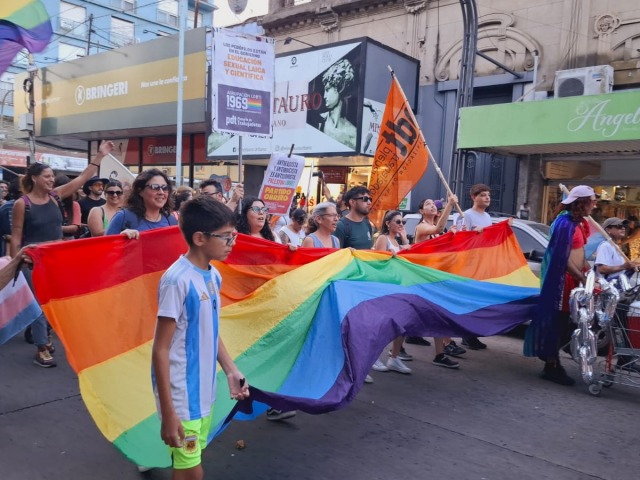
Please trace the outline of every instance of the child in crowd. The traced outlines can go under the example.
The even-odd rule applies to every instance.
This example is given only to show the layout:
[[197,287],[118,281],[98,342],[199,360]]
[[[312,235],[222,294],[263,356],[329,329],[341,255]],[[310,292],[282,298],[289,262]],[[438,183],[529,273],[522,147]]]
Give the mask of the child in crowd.
[[180,213],[179,225],[188,245],[188,252],[177,260],[162,276],[159,287],[159,302],[157,322],[152,354],[152,379],[158,412],[161,419],[161,438],[171,449],[174,480],[202,480],[203,474],[201,463],[202,451],[206,445],[213,415],[216,387],[216,360],[226,374],[231,399],[241,400],[249,396],[248,384],[234,363],[219,335],[220,295],[221,277],[218,271],[210,265],[211,260],[225,260],[230,253],[237,235],[233,212],[223,204],[204,196],[200,196],[183,204]]

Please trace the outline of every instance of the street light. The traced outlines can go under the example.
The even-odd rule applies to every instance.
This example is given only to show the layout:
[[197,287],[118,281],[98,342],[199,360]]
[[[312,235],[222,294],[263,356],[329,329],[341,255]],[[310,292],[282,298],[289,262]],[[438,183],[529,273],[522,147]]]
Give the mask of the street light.
[[317,48],[317,46],[295,38],[289,37],[287,37],[284,41],[284,45],[288,45],[293,41],[299,42],[312,48]]

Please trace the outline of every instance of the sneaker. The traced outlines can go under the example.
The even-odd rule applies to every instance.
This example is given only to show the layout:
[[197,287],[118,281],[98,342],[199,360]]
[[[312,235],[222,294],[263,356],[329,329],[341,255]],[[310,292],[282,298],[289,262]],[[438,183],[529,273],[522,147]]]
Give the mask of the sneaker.
[[287,419],[296,416],[296,411],[283,411],[271,408],[267,412],[266,416],[267,420],[274,421],[278,421]]
[[367,374],[365,378],[364,383],[369,384],[375,383],[372,377],[368,374]]
[[[411,361],[413,360],[413,356],[407,353],[405,349],[403,348],[402,347],[397,357],[404,361]],[[388,354],[391,358],[392,354],[392,352],[393,351],[389,350]]]
[[551,381],[560,385],[568,386],[572,386],[575,384],[575,380],[569,376],[567,374],[565,370],[561,365],[557,364],[554,365],[550,364],[546,364],[541,375],[541,378]]
[[154,469],[152,468],[154,467],[147,467],[139,465],[137,465],[137,469],[139,473],[143,473],[148,472]]
[[37,352],[35,357],[33,363],[44,368],[55,367],[57,364],[50,354],[48,350],[43,350]]
[[470,349],[473,350],[477,350],[486,349],[487,345],[482,342],[477,338],[479,337],[468,337],[462,339],[462,345],[466,346]]
[[383,362],[378,359],[373,365],[372,368],[375,371],[381,372],[385,372],[389,371],[389,369]]
[[450,356],[454,357],[458,357],[463,355],[467,352],[466,351],[465,349],[457,345],[455,341],[451,340],[444,348],[444,354]]
[[446,368],[454,369],[459,368],[459,363],[453,360],[452,360],[443,354],[439,355],[437,355],[432,362],[432,364]]
[[424,346],[431,346],[431,342],[430,342],[422,337],[409,336],[405,338],[405,342],[409,344]]
[[399,373],[405,374],[409,374],[413,371],[408,367],[406,366],[399,357],[390,357],[387,362],[387,368],[390,370],[395,371]]

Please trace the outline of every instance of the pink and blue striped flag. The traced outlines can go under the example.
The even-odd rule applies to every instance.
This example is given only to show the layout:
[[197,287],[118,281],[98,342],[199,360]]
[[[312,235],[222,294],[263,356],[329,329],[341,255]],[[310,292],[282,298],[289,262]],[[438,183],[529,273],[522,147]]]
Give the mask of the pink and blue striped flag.
[[[0,291],[0,345],[6,342],[38,318],[41,314],[41,310],[28,285],[24,277],[21,272],[14,285],[13,281]],[[0,269],[4,267],[8,262],[8,257],[0,258]]]
[[6,71],[19,51],[25,48],[32,53],[41,52],[47,46],[53,33],[49,15],[44,6],[40,0],[3,0],[0,4],[0,75]]

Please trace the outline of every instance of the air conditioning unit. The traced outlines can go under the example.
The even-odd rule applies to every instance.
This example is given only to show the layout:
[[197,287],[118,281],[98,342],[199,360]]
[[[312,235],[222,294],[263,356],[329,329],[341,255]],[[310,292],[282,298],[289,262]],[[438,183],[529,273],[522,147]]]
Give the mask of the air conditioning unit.
[[556,72],[554,86],[554,98],[561,98],[574,96],[606,94],[612,92],[614,72],[613,66],[607,65],[596,66],[577,69],[565,70]]
[[70,19],[62,17],[60,17],[59,20],[60,29],[66,31],[67,31],[71,30],[75,28],[77,24],[78,23]]

